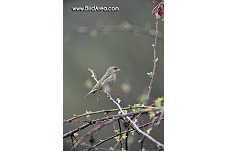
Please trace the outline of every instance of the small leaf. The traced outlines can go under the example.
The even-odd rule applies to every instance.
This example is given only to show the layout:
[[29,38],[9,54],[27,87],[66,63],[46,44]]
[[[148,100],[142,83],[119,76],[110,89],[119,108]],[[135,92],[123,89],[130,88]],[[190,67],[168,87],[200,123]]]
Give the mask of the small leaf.
[[132,133],[130,134],[134,135],[135,130],[134,130],[130,132]]
[[155,117],[155,113],[153,112],[149,112],[149,116],[151,120],[153,117]]
[[127,110],[122,110],[124,115],[125,114],[127,113]]
[[115,134],[119,134],[119,130],[118,129],[116,130],[115,128],[114,132]]
[[118,141],[120,140],[120,136],[117,136],[113,138],[117,139],[115,140]]
[[145,151],[145,147],[144,149],[143,147],[141,151]]
[[148,72],[147,75],[151,78],[153,78],[153,72]]
[[164,99],[163,97],[160,97],[156,99],[155,102],[155,106],[159,108],[159,109],[163,109],[162,103]]
[[122,137],[124,139],[127,137],[126,134],[123,134]]
[[149,135],[152,130],[152,128],[148,128],[150,129],[147,129],[147,132]]
[[77,132],[75,133],[74,134],[75,137],[79,135]]
[[121,101],[120,98],[117,98],[116,101],[120,104]]
[[86,116],[87,120],[91,120],[91,116],[89,115]]
[[134,104],[133,108],[134,107],[132,110],[134,112],[136,112],[140,110],[140,108],[136,108],[136,107],[140,107],[141,105],[139,102],[138,104]]
[[86,115],[87,113],[86,118],[89,120],[91,120],[91,116],[90,115],[91,111],[87,111],[86,109]]

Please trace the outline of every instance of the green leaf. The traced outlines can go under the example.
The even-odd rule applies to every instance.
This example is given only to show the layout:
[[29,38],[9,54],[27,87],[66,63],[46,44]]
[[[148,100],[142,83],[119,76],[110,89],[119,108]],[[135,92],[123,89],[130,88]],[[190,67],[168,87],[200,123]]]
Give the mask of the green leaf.
[[87,113],[86,118],[89,120],[91,120],[91,116],[90,115],[91,111],[87,111],[86,109],[86,115]]
[[73,134],[75,137],[79,135],[77,132]]
[[123,134],[122,137],[124,139],[127,137],[126,134]]
[[160,97],[156,99],[155,102],[155,106],[159,108],[159,109],[163,109],[162,103],[164,99],[163,97]]
[[141,148],[143,149],[140,151],[146,151],[145,148]]
[[132,133],[130,134],[134,135],[135,130],[134,130],[130,132]]
[[120,140],[120,136],[117,136],[113,138],[117,139],[115,140],[118,141]]
[[149,112],[149,116],[151,120],[153,117],[155,117],[155,113],[153,112]]
[[127,113],[127,110],[122,110],[124,115],[125,114]]
[[120,98],[117,98],[116,101],[120,104],[121,101]]
[[153,72],[148,72],[147,75],[151,78],[153,78]]
[[152,130],[152,128],[148,128],[150,129],[147,129],[147,132],[149,135]]
[[136,112],[140,110],[140,108],[135,108],[137,107],[141,107],[142,106],[139,102],[138,104],[134,104],[133,108],[134,107],[132,110],[134,112]]
[[114,132],[115,134],[119,134],[119,129],[115,129]]

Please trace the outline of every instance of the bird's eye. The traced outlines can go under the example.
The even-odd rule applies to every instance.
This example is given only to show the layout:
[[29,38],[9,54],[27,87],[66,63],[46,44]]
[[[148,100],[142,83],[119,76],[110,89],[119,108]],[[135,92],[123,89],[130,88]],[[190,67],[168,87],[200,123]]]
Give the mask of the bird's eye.
[[113,69],[117,70],[119,68],[116,67]]

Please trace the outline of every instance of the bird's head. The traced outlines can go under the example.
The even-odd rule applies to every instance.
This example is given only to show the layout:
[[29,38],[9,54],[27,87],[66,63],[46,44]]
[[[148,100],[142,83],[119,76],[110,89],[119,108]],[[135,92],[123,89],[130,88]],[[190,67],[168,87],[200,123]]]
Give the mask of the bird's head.
[[118,67],[114,66],[109,67],[107,70],[109,73],[115,73],[119,71],[121,71]]

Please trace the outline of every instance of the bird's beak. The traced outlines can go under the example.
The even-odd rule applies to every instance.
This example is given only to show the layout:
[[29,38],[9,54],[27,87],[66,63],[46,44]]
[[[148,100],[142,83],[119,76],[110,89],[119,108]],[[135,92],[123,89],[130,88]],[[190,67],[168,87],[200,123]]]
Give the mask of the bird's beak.
[[117,71],[121,71],[119,68]]

